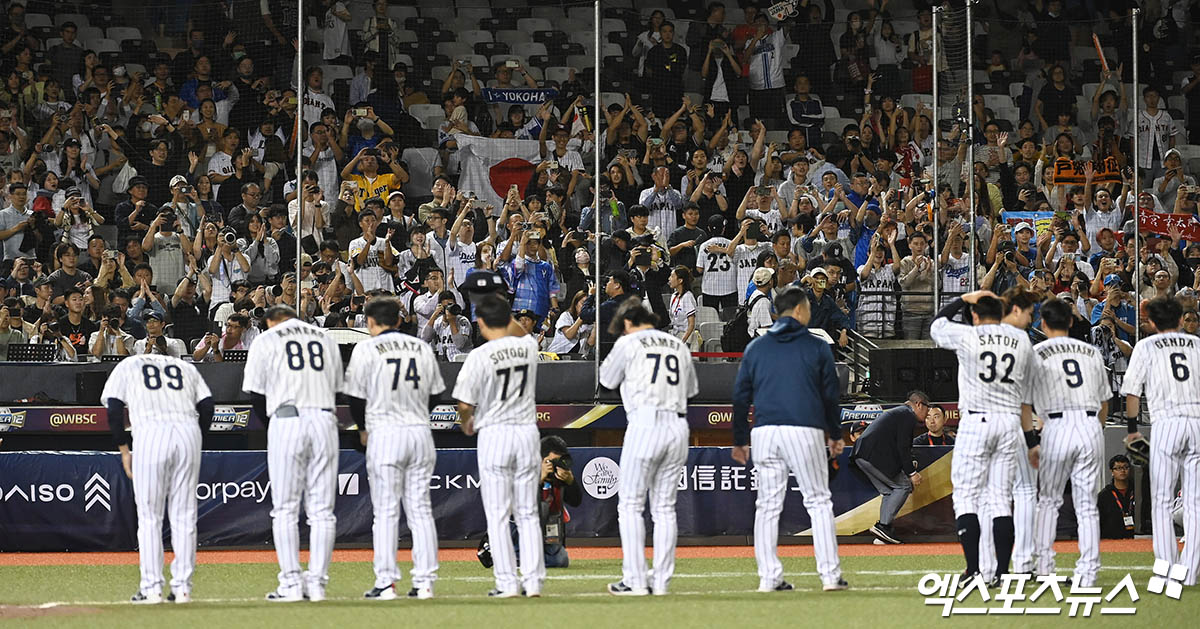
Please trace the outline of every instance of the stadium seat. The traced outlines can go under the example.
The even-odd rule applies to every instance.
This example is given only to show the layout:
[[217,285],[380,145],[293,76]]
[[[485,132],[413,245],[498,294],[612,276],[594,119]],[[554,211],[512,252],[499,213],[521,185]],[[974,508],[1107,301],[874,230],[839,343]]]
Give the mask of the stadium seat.
[[521,62],[522,66],[528,66],[527,60],[516,54],[505,54],[503,55],[495,55],[489,58],[489,62],[492,67],[494,67],[498,64],[506,63],[508,60],[515,59]]
[[[837,107],[829,106],[824,104],[823,108],[823,115],[825,119],[838,118],[842,117]],[[743,119],[749,115],[747,106],[747,112],[745,116],[739,117],[739,119]]]
[[501,30],[515,30],[516,26],[516,20],[500,17],[493,17],[480,20],[478,26],[479,30],[486,30],[490,32],[495,33]]
[[538,42],[526,42],[513,45],[512,50],[513,54],[519,57],[530,57],[536,55],[548,55],[546,45]]
[[144,39],[139,29],[135,27],[127,27],[115,26],[107,29],[106,33],[107,38],[119,41],[130,39]]
[[[430,77],[436,82],[441,83],[447,78],[452,70],[452,66],[446,65],[440,65],[430,68]],[[442,108],[438,106],[440,110]]]
[[666,20],[674,20],[675,16],[673,9],[666,7],[657,6],[655,3],[651,3],[651,6],[643,6],[640,11],[641,19],[643,23],[648,22],[652,14],[657,10],[662,11],[663,14]]
[[474,53],[489,58],[495,55],[511,54],[510,46],[502,42],[479,42],[474,45]]
[[485,30],[465,30],[458,32],[458,41],[473,46],[478,43],[489,42],[493,42],[494,38],[492,33]]
[[437,53],[445,55],[453,59],[460,59],[474,54],[473,45],[455,41],[441,42],[437,43],[436,48]]
[[531,38],[530,34],[526,32],[518,30],[502,30],[494,33],[495,42],[501,42],[507,44],[510,48],[516,44],[530,42]]
[[114,40],[102,38],[89,42],[89,48],[99,54],[107,52],[119,53],[121,50],[119,44]]
[[404,185],[403,190],[410,204],[418,198],[430,197],[433,180],[433,172],[439,161],[439,157],[436,149],[429,147],[421,148],[405,148],[401,155],[401,159],[408,165],[409,181]]
[[545,80],[554,81],[561,83],[568,80],[572,68],[564,66],[553,66],[545,68]]
[[1013,103],[1012,98],[1006,95],[984,94],[983,97],[985,107],[992,109],[995,111],[1003,107],[1012,107]]
[[442,5],[424,6],[419,9],[422,18],[431,18],[440,22],[444,21],[447,22],[453,20],[456,16],[455,9],[451,6],[445,6],[453,3],[445,3]]
[[932,95],[908,93],[903,95],[900,100],[900,105],[906,107],[916,108],[918,102],[924,101],[927,107],[932,108],[933,104]]
[[765,136],[765,140],[767,144],[773,143],[786,144],[788,137],[788,130],[784,129],[768,130]]
[[39,27],[53,27],[54,25],[50,17],[46,14],[34,13],[27,13],[25,16],[25,22],[27,27],[31,29]]
[[701,337],[707,341],[716,339],[719,344],[724,325],[725,324],[719,321],[709,321],[698,324],[697,330]]
[[458,18],[471,20],[477,23],[481,20],[487,19],[492,17],[493,13],[491,9],[485,6],[468,7],[464,7],[460,5],[458,11]]
[[438,104],[413,104],[408,110],[411,115],[419,120],[435,115],[444,115],[444,111],[442,105]]
[[80,28],[90,25],[90,20],[86,15],[75,13],[56,13],[53,17],[54,26],[57,28],[66,22],[72,22]]
[[573,29],[586,30],[591,30],[593,27],[595,14],[593,7],[589,6],[583,6],[571,7],[567,9],[567,17]]
[[[565,14],[562,8],[555,6],[541,6],[539,7],[532,7],[530,13],[530,19],[542,19],[552,24],[560,22],[565,18]],[[533,29],[536,30],[550,30],[548,29]]]
[[421,125],[423,129],[434,130],[436,131],[446,120],[444,114],[437,114],[439,115],[430,116],[421,120]]
[[698,306],[696,314],[696,321],[697,325],[701,325],[705,323],[721,323],[719,313],[715,308],[707,306]]
[[609,18],[603,18],[601,24],[601,31],[602,35],[613,32],[623,31],[627,31],[627,25],[622,20]]
[[540,18],[522,18],[517,21],[517,29],[529,33],[542,30],[552,30],[554,26],[548,19]]
[[349,80],[354,78],[354,72],[351,67],[343,65],[321,65],[324,81],[327,83],[337,80],[344,79]]
[[105,38],[104,31],[98,27],[86,26],[79,26],[77,29],[77,38],[80,43],[87,42],[87,47],[90,48],[91,42]]
[[611,92],[601,92],[601,102],[604,108],[606,108],[613,104],[624,105],[625,97],[623,93]]
[[398,23],[402,23],[409,18],[418,17],[419,15],[417,8],[412,6],[389,6],[386,11],[387,15]]
[[[544,44],[549,48],[554,45],[568,42],[568,36],[566,32],[555,30],[549,30],[547,31],[538,31],[532,34],[532,41]],[[591,36],[592,31],[573,31],[577,34],[581,32]]]

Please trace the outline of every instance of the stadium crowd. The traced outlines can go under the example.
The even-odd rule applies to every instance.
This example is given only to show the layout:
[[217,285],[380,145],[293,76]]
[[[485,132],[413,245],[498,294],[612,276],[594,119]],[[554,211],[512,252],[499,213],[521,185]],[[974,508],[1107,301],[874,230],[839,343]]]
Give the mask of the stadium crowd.
[[[497,272],[523,325],[560,356],[586,355],[612,340],[602,330],[621,300],[639,294],[669,330],[700,351],[734,320],[752,338],[772,325],[770,292],[789,283],[808,287],[814,326],[844,346],[851,330],[873,338],[927,338],[936,285],[944,301],[967,290],[970,276],[997,293],[1018,285],[1076,306],[1077,335],[1099,345],[1119,372],[1143,319],[1132,294],[1139,277],[1142,298],[1174,294],[1185,304],[1184,329],[1196,334],[1200,255],[1196,171],[1200,137],[1200,56],[1188,53],[1186,3],[1170,3],[1144,21],[1143,86],[1131,87],[1129,0],[1098,2],[1094,14],[1073,14],[1058,0],[979,6],[975,21],[992,20],[975,38],[974,103],[960,99],[935,129],[930,92],[934,35],[929,5],[872,0],[855,10],[831,0],[800,0],[783,20],[768,15],[763,2],[670,2],[658,9],[604,8],[601,111],[594,112],[589,45],[591,5],[446,9],[326,0],[313,4],[303,59],[296,54],[296,5],[272,0],[193,1],[190,13],[167,7],[152,16],[161,36],[142,38],[101,8],[33,0],[8,3],[0,32],[0,164],[6,184],[0,201],[0,359],[12,343],[56,343],[61,359],[156,351],[208,362],[252,344],[266,306],[299,300],[301,317],[328,327],[365,327],[361,307],[371,295],[399,294],[410,333],[433,341],[440,357],[451,361],[478,342],[463,285],[479,271]],[[511,186],[498,207],[462,186],[458,144],[465,136],[538,141],[540,153],[527,182]],[[1149,213],[1191,215],[1162,234],[1143,230],[1140,250],[1133,251],[1132,203]],[[542,104],[490,102],[488,88],[554,90]],[[1103,68],[1087,36],[1095,30],[1114,53]],[[172,56],[154,44],[173,35],[183,44]],[[1142,130],[1137,165],[1131,162],[1134,124]],[[941,39],[953,43],[955,20],[944,19]],[[1006,220],[1009,212],[1039,212],[1039,220]],[[974,226],[969,224],[968,187],[975,190]],[[305,164],[296,187],[296,152]],[[945,43],[941,55],[964,53]],[[1144,103],[1134,121],[1131,100]]]

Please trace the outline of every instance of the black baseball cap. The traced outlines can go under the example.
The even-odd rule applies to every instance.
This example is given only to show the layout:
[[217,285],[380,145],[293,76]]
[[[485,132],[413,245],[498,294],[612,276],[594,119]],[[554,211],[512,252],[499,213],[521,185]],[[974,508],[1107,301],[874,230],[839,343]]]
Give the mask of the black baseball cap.
[[506,284],[500,275],[493,271],[484,270],[471,272],[463,283],[459,287],[462,292],[480,294],[492,293],[506,288]]

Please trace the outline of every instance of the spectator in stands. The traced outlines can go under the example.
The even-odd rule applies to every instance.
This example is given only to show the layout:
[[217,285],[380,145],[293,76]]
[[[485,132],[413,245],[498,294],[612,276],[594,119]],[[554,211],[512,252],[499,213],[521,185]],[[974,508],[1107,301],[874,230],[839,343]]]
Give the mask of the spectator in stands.
[[731,258],[736,269],[735,289],[738,294],[738,305],[745,303],[745,295],[740,289],[748,284],[752,279],[756,261],[761,253],[771,251],[771,243],[762,239],[763,222],[752,218],[746,218],[741,223],[741,228],[736,236],[730,241],[724,253]]
[[1179,150],[1172,148],[1166,151],[1163,161],[1165,170],[1164,174],[1154,180],[1151,187],[1153,192],[1164,205],[1171,204],[1176,197],[1180,188],[1186,186],[1196,186],[1196,179],[1190,175],[1184,173],[1183,163]]
[[774,322],[770,297],[776,285],[775,271],[771,268],[763,267],[755,270],[752,276],[752,281],[755,289],[751,296],[746,303],[750,310],[747,317],[747,331],[751,339],[765,334],[770,329]]
[[685,205],[685,200],[682,194],[670,184],[670,171],[666,166],[655,167],[652,174],[653,186],[642,191],[639,198],[639,205],[645,207],[649,213],[649,229],[659,237],[664,238],[673,233],[677,225],[677,217]]
[[240,186],[241,203],[231,207],[226,220],[226,225],[235,230],[238,235],[243,238],[251,235],[248,224],[252,217],[261,215],[261,211],[258,206],[262,197],[261,190],[257,183],[245,183]]
[[198,294],[198,284],[206,287],[208,279],[204,276],[197,276],[193,270],[189,270],[188,275],[183,278],[175,289],[170,301],[170,318],[173,324],[173,333],[186,344],[202,337],[205,332],[209,327],[207,315],[209,311],[206,298]]
[[1169,111],[1160,107],[1162,103],[1157,87],[1150,85],[1143,89],[1143,96],[1145,107],[1139,109],[1137,124],[1141,130],[1138,151],[1139,163],[1135,166],[1141,169],[1141,181],[1152,182],[1164,173],[1164,161],[1169,150],[1175,146],[1180,130],[1176,125]]
[[803,133],[808,146],[815,146],[821,144],[820,138],[824,122],[824,109],[821,100],[817,96],[810,94],[811,84],[808,77],[802,74],[795,77],[793,84],[793,93],[786,103],[786,111],[789,122]]
[[207,333],[197,345],[192,355],[195,362],[220,362],[224,360],[224,352],[228,350],[247,350],[253,337],[247,338],[246,333],[250,326],[250,319],[246,315],[235,312],[230,314],[221,335],[211,332]]
[[595,345],[595,339],[592,333],[593,320],[584,320],[580,313],[591,289],[589,289],[575,293],[570,300],[570,306],[560,314],[554,326],[555,335],[545,351],[556,354],[560,356],[581,354]]
[[940,405],[931,405],[924,421],[927,431],[912,440],[912,446],[953,446],[955,442],[954,435],[945,430],[946,416],[946,410]]
[[366,50],[373,51],[380,54],[386,66],[390,67],[399,60],[400,48],[402,41],[398,24],[387,15],[388,0],[376,0],[373,4],[374,14],[366,19],[360,28],[359,35],[364,44]]
[[88,341],[92,333],[98,330],[97,323],[84,316],[85,306],[84,292],[79,287],[71,287],[65,291],[63,302],[66,308],[65,316],[58,316],[58,331],[73,347],[75,356],[82,356],[87,354],[89,350]]
[[[733,103],[738,102],[742,96],[741,81],[742,69],[736,54],[725,40],[729,33],[723,32],[705,35],[706,40],[698,50],[705,50],[705,55],[699,65],[700,73],[705,82],[704,95],[712,110],[713,116],[718,119],[731,115],[733,111]],[[702,58],[697,54],[692,56],[694,65]],[[719,25],[709,25],[710,30],[715,27],[720,29]],[[698,31],[689,31],[689,39],[693,33]]]
[[133,336],[124,330],[125,320],[125,312],[119,305],[111,304],[104,308],[103,315],[99,323],[99,329],[91,334],[88,343],[91,355],[96,357],[108,355],[126,356],[132,353],[136,340]]
[[453,360],[461,353],[469,352],[471,348],[471,322],[461,314],[461,309],[453,292],[443,291],[437,295],[437,306],[426,323],[420,330],[420,338],[432,344],[436,355],[443,360]]
[[76,41],[78,30],[77,25],[71,21],[64,21],[59,28],[60,42],[46,51],[46,60],[51,69],[51,75],[63,91],[73,97],[74,93],[71,79],[75,69],[82,66],[84,50]]
[[147,338],[136,341],[133,350],[133,354],[166,354],[180,359],[186,351],[186,346],[183,340],[166,336],[165,327],[162,316],[153,310],[146,313],[145,320],[147,332]]
[[651,109],[659,117],[675,110],[675,104],[680,102],[684,92],[684,75],[688,65],[689,53],[682,45],[674,42],[675,31],[674,24],[669,21],[663,21],[659,27],[659,42],[648,49],[643,60],[643,76],[647,85],[653,87],[652,92]]
[[171,210],[160,210],[142,241],[142,247],[149,257],[150,263],[154,268],[158,281],[173,287],[184,274],[186,258],[191,253],[192,244],[188,237],[179,232],[179,217]]
[[903,335],[904,339],[928,339],[933,312],[932,292],[935,279],[935,264],[928,254],[928,235],[922,231],[910,232],[907,239],[910,255],[899,261],[898,276],[899,283],[903,292],[900,299]]
[[[340,0],[322,0],[322,5],[325,9],[322,22],[323,38],[322,58],[326,64],[335,64],[348,65],[351,61],[351,45],[349,35],[348,26],[351,21],[351,15],[345,4]],[[379,59],[377,54],[374,59]]]
[[784,109],[784,82],[783,71],[785,38],[783,30],[771,27],[765,13],[758,13],[753,20],[757,30],[745,45],[746,64],[748,68],[749,88],[749,103],[752,116],[757,119],[778,119],[783,117]]
[[26,325],[22,318],[22,308],[20,300],[14,297],[6,297],[0,306],[0,361],[8,360],[8,349],[10,345],[27,343],[30,336],[26,329]]
[[1101,537],[1105,539],[1132,539],[1135,533],[1135,494],[1133,483],[1129,481],[1132,468],[1129,459],[1122,453],[1111,458],[1108,463],[1112,481],[1098,493],[1098,505],[1100,517],[1100,527]]
[[245,255],[250,264],[246,279],[257,286],[271,281],[278,276],[281,257],[279,245],[274,238],[270,236],[270,230],[264,219],[255,211],[250,217],[246,224],[246,229],[250,239],[239,239],[239,242],[248,240],[245,249]]
[[[1103,283],[1104,289],[1104,300],[1100,303],[1096,304],[1089,317],[1094,327],[1101,324],[1107,326],[1114,331],[1120,340],[1128,343],[1134,334],[1137,314],[1134,306],[1127,301],[1125,292],[1122,286],[1123,281],[1120,275],[1112,273],[1104,277]],[[1105,319],[1111,321],[1112,325],[1102,324]]]
[[557,296],[560,288],[553,263],[541,260],[542,250],[541,233],[535,229],[523,233],[520,243],[520,251],[509,264],[507,271],[514,292],[513,307],[514,312],[527,309],[533,312],[537,317],[536,326],[540,326],[548,314],[556,316],[559,309]]
[[79,253],[78,247],[70,243],[61,243],[54,249],[54,255],[59,269],[50,274],[49,278],[53,291],[53,298],[57,304],[69,288],[77,288],[82,290],[93,281],[93,277],[89,274],[78,269],[77,264]]
[[[1184,311],[1184,313],[1181,317],[1181,330],[1186,333],[1195,336],[1200,336],[1200,315],[1194,310]],[[1181,294],[1184,290],[1193,290],[1189,288],[1185,288],[1180,291]]]
[[27,231],[34,226],[35,218],[32,212],[27,206],[27,187],[22,183],[14,183],[8,185],[8,199],[9,205],[0,211],[0,241],[3,241],[3,254],[2,259],[13,260],[21,256],[31,256],[34,246],[34,241],[32,237],[26,238]]
[[849,320],[828,291],[829,285],[829,271],[824,267],[816,266],[800,281],[807,289],[811,306],[812,314],[809,327],[822,329],[841,346],[845,347],[849,341],[847,330],[850,324]]
[[[890,338],[894,336],[897,311],[895,293],[897,286],[897,272],[900,268],[901,257],[896,249],[897,231],[891,231],[886,240],[879,232],[874,236],[870,254],[866,262],[857,269],[859,280],[860,293],[856,315],[859,331],[865,336],[875,338]],[[887,261],[889,250],[891,255],[892,263],[888,265]]]

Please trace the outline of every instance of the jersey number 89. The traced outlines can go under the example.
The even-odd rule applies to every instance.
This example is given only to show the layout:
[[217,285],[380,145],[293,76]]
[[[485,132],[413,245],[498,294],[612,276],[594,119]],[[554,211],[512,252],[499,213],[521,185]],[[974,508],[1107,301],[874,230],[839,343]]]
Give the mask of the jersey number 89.
[[160,371],[158,366],[151,364],[147,364],[142,366],[142,373],[145,387],[149,390],[158,390],[162,388],[165,375],[167,389],[174,390],[182,390],[183,386],[181,369],[176,365],[168,365]]

